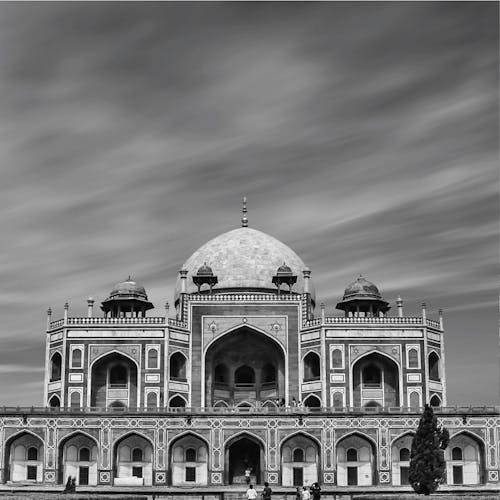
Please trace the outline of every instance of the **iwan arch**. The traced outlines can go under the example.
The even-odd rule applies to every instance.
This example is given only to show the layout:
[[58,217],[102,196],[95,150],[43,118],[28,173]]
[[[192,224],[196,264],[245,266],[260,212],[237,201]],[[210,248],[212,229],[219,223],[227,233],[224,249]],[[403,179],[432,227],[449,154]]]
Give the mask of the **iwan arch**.
[[292,249],[270,236],[249,227],[245,210],[241,227],[218,236],[201,247],[182,266],[176,286],[174,306],[154,315],[145,289],[130,278],[117,284],[101,305],[102,315],[94,314],[94,299],[88,299],[88,315],[73,318],[66,303],[62,318],[54,320],[49,309],[47,320],[44,408],[3,410],[0,416],[0,480],[4,483],[64,484],[68,476],[76,476],[78,485],[194,487],[243,484],[245,471],[250,468],[252,483],[290,486],[317,481],[327,487],[392,485],[395,489],[407,483],[411,437],[425,403],[433,405],[441,423],[450,430],[451,442],[446,452],[448,485],[499,484],[499,408],[447,408],[443,314],[432,320],[424,303],[419,316],[406,316],[399,296],[391,307],[374,284],[360,276],[347,286],[334,311],[317,302],[310,271]]

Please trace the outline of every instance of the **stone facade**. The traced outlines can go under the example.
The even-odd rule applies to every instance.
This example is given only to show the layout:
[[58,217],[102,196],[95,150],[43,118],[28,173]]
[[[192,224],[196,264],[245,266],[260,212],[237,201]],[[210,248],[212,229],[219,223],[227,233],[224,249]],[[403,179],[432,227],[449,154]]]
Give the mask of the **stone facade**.
[[[328,315],[324,306],[317,307],[310,272],[292,250],[263,233],[243,227],[211,240],[187,260],[176,286],[175,318],[169,318],[168,306],[163,316],[149,316],[145,313],[152,307],[143,288],[130,279],[117,285],[102,305],[104,317],[94,316],[93,299],[88,299],[88,317],[72,317],[66,304],[63,318],[53,321],[49,311],[47,329],[44,409],[5,409],[0,415],[0,468],[2,482],[64,483],[69,475],[77,478],[77,484],[129,486],[142,485],[213,486],[251,482],[290,486],[317,481],[325,485],[407,485],[411,434],[416,428],[424,403],[433,405],[441,423],[450,430],[451,440],[447,455],[447,484],[482,484],[498,482],[500,443],[498,408],[447,408],[443,320],[429,320],[424,304],[421,316],[404,316],[401,298],[397,302],[397,315],[388,315],[390,307],[373,284],[361,277],[347,287],[337,307],[344,314]],[[246,254],[239,261],[238,251]]]

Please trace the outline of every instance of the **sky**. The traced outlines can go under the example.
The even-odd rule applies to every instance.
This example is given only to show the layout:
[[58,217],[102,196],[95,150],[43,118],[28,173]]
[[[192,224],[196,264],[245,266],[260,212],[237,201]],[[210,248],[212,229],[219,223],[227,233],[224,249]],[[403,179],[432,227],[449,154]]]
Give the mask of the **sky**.
[[240,226],[240,197],[248,197],[249,225],[278,238],[294,249],[311,269],[318,296],[331,316],[344,288],[361,273],[380,287],[383,297],[393,304],[400,294],[407,315],[419,314],[422,301],[428,303],[428,316],[436,320],[438,308],[444,310],[448,404],[493,405],[499,402],[498,335],[498,4],[494,2],[354,3],[54,3],[0,3],[0,358],[0,405],[42,405],[46,309],[51,306],[54,319],[62,317],[64,301],[70,302],[70,315],[85,315],[87,296],[103,301],[115,283],[131,275],[144,286],[161,317],[165,301],[172,302],[177,271],[196,249],[216,235]]

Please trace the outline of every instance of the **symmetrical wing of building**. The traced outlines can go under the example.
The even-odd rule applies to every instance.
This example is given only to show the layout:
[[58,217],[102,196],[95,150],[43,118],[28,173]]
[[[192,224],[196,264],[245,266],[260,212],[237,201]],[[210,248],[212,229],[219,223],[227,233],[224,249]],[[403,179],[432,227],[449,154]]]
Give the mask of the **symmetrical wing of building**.
[[130,278],[116,285],[101,305],[102,314],[94,314],[94,301],[89,299],[87,317],[73,317],[65,304],[63,319],[53,320],[49,309],[47,328],[44,408],[23,409],[5,408],[0,416],[0,468],[2,482],[26,481],[63,484],[69,476],[77,477],[77,484],[128,485],[215,485],[243,483],[249,472],[252,482],[286,485],[309,484],[315,480],[325,485],[407,485],[412,432],[416,429],[423,404],[430,403],[452,436],[446,452],[448,485],[498,483],[500,443],[498,408],[447,408],[446,401],[445,352],[442,314],[436,321],[427,317],[425,304],[419,316],[406,316],[400,298],[392,309],[375,285],[360,275],[346,288],[334,314],[328,315],[323,304],[317,304],[311,273],[296,253],[280,241],[248,226],[245,212],[241,227],[218,236],[201,247],[184,263],[175,287],[175,311],[167,306],[156,316],[144,288]]

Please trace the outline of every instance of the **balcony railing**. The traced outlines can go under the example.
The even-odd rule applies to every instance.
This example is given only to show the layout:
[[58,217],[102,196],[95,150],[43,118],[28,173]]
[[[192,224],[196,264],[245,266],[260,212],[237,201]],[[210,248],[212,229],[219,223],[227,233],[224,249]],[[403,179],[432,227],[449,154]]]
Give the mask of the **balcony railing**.
[[[257,415],[276,414],[284,415],[307,414],[313,415],[318,414],[324,415],[363,414],[420,414],[425,410],[421,407],[410,408],[406,407],[351,407],[343,408],[323,407],[319,408],[297,407],[266,407],[262,406],[256,407],[189,407],[163,408],[99,407],[68,408],[64,407],[26,407],[2,406],[0,410],[0,415],[15,415],[24,417],[30,414],[96,414],[100,413],[113,414],[137,414],[170,415],[217,414],[223,414],[248,413]],[[472,414],[484,414],[500,416],[500,406],[449,406],[433,408],[436,415],[450,414],[457,414],[461,416]]]
[[310,320],[304,322],[303,326],[307,327],[338,324],[375,324],[382,325],[380,324],[415,325],[430,326],[437,329],[440,329],[440,322],[420,317],[401,317],[395,316],[373,317],[356,317],[330,316],[332,317],[318,318]]
[[122,317],[118,318],[106,317],[68,317],[65,324],[65,319],[59,319],[50,323],[50,330],[59,328],[65,325],[72,326],[99,325],[165,325],[166,320],[169,327],[174,327],[186,329],[187,327],[187,323],[173,318],[157,317]]

